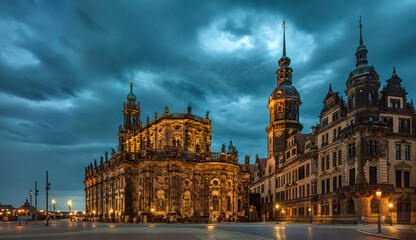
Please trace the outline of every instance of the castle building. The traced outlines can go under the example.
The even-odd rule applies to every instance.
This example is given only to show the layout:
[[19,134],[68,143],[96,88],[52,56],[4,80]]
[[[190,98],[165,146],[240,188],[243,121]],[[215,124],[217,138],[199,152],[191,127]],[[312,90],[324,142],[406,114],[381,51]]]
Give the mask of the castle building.
[[[277,71],[277,86],[271,95],[267,106],[270,111],[270,124],[266,129],[268,140],[268,155],[266,159],[257,158],[252,170],[252,185],[249,191],[260,196],[260,206],[257,206],[257,217],[265,216],[266,220],[275,220],[279,218],[286,221],[311,222],[355,223],[363,216],[370,222],[376,222],[380,203],[380,214],[385,222],[416,224],[416,117],[413,101],[408,102],[406,89],[401,85],[402,81],[393,67],[393,73],[381,90],[379,76],[372,65],[368,64],[367,55],[368,51],[363,41],[361,19],[360,22],[360,41],[355,54],[356,58],[355,68],[349,73],[345,88],[346,102],[330,85],[319,118],[319,125],[313,126],[310,134],[301,133],[302,127],[299,118],[300,95],[292,83],[292,70],[289,66],[291,60],[286,56],[285,37],[283,39],[283,55],[279,62],[280,67]],[[377,190],[381,192],[381,196],[376,195]]]
[[221,153],[211,153],[211,122],[208,111],[205,118],[194,115],[190,106],[187,113],[170,113],[167,106],[163,115],[159,116],[155,113],[154,119],[150,121],[148,116],[144,127],[140,119],[140,103],[136,103],[136,97],[133,92],[133,86],[131,82],[127,101],[124,105],[124,125],[120,125],[118,134],[119,144],[117,151],[112,149],[111,156],[101,156],[98,164],[96,160],[85,168],[85,192],[86,212],[91,217],[99,218],[104,221],[131,221],[135,218],[142,222],[166,221],[173,222],[181,221],[197,222],[240,221],[247,219],[250,178],[248,161],[243,165],[238,163],[238,152],[230,141],[228,152],[223,144]]

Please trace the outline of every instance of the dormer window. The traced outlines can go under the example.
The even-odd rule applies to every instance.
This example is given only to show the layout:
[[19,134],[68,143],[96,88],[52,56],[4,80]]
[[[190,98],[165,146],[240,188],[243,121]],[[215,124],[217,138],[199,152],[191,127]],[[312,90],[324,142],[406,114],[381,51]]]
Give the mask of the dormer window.
[[390,108],[400,108],[401,104],[401,100],[399,99],[390,99]]

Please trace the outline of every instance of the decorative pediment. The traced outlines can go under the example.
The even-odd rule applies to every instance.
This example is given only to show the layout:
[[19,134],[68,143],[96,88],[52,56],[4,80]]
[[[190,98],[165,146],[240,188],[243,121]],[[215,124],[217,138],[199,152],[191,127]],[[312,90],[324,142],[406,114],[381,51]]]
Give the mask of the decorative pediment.
[[412,166],[403,161],[401,161],[401,162],[394,165],[394,168],[397,169],[412,169]]
[[331,175],[326,171],[325,171],[319,175],[319,179],[320,178],[326,177]]
[[402,139],[394,142],[396,143],[394,144],[411,144],[411,142],[404,140],[406,139]]
[[331,174],[336,174],[341,173],[341,169],[339,167],[335,167],[332,171]]

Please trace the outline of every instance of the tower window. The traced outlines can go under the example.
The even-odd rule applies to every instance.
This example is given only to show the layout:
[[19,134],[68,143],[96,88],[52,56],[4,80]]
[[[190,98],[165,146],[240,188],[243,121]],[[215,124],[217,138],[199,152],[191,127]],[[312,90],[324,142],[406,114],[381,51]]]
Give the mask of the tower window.
[[373,101],[372,100],[373,96],[372,92],[368,92],[368,101],[369,105],[373,105]]

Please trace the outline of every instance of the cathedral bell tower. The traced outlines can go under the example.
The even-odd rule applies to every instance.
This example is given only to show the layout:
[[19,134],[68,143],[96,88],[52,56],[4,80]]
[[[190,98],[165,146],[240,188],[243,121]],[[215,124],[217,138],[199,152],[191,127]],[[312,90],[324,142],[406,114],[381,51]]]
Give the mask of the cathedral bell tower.
[[276,71],[277,77],[277,86],[272,93],[269,99],[268,108],[270,112],[270,123],[266,130],[268,137],[268,159],[279,154],[279,153],[284,155],[284,151],[286,147],[286,141],[290,133],[301,131],[303,127],[299,120],[299,107],[301,103],[299,92],[297,90],[292,84],[292,69],[290,66],[290,58],[286,56],[285,29],[285,22],[283,22],[283,55],[278,62],[280,68]]
[[130,92],[127,96],[127,104],[124,104],[124,111],[123,109],[124,117],[124,129],[126,130],[130,130],[132,131],[137,130],[141,127],[140,120],[140,112],[141,114],[140,107],[140,103],[136,104],[136,97],[134,93],[133,92],[133,85],[131,80],[130,85]]

